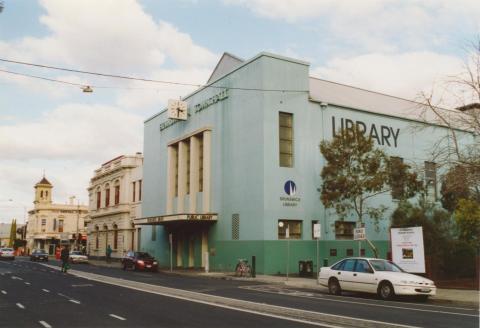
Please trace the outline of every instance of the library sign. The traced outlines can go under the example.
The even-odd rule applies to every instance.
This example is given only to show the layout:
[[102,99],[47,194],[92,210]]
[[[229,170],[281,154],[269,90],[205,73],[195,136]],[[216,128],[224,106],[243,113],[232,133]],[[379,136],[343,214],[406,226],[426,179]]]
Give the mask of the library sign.
[[301,200],[301,198],[295,196],[297,192],[297,187],[294,181],[290,180],[289,180],[285,182],[284,187],[284,191],[287,196],[281,196],[280,198],[280,202],[281,200],[283,206],[288,207],[294,207],[298,206],[298,205]]

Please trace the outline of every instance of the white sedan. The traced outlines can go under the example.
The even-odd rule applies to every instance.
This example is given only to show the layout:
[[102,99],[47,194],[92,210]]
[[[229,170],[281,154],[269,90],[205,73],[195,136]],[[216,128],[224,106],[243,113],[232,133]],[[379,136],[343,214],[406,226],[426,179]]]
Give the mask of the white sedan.
[[418,295],[425,300],[430,296],[436,294],[436,287],[433,281],[417,275],[407,273],[394,263],[383,259],[365,258],[346,258],[336,263],[330,267],[321,267],[318,277],[319,284],[328,287],[330,293],[336,295],[340,295],[343,290],[348,291],[374,293],[378,294],[383,299],[391,299],[395,295]]
[[88,258],[85,254],[84,256],[80,251],[71,251],[69,255],[69,259],[71,263],[88,263]]

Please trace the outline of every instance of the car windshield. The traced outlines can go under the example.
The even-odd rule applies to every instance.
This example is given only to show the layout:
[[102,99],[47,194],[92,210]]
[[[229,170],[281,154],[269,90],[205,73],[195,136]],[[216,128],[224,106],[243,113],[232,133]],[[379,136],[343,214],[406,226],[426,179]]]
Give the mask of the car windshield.
[[46,254],[46,251],[44,250],[37,250],[35,251],[34,252],[34,253],[39,254]]
[[10,248],[4,248],[0,250],[8,252],[7,251],[9,252],[14,250]]
[[375,270],[376,271],[383,271],[400,272],[404,272],[401,268],[394,263],[390,261],[382,260],[370,260],[370,263]]
[[137,258],[143,259],[152,258],[152,257],[149,253],[145,252],[137,252],[136,254]]
[[81,255],[83,254],[79,251],[73,251],[72,250],[71,255]]

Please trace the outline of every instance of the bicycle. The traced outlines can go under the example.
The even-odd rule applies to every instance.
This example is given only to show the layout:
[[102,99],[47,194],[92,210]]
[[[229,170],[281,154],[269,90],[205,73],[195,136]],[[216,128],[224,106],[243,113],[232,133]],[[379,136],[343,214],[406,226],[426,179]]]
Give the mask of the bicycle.
[[251,267],[248,263],[248,260],[244,259],[239,259],[235,269],[235,276],[240,277],[251,277]]

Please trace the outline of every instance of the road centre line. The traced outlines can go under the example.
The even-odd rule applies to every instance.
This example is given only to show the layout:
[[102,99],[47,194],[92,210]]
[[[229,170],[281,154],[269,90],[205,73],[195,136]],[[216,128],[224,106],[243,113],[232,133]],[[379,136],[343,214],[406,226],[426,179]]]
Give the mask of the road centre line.
[[47,322],[43,321],[39,321],[39,322],[43,327],[47,328],[51,328],[51,324],[50,326]]
[[119,320],[126,321],[124,320],[128,320],[127,319],[114,314],[110,314],[108,315]]
[[19,280],[23,281],[23,279],[19,277],[15,276],[11,276],[12,279],[15,280]]
[[[473,314],[467,314],[455,312],[443,311],[438,310],[422,309],[406,307],[397,306],[380,304],[361,302],[344,300],[328,298],[321,298],[321,300],[325,300],[335,302],[364,305],[380,307],[406,310],[426,312],[449,314],[463,316],[469,316],[476,317],[479,315]],[[309,296],[299,295],[295,295],[295,297],[299,297],[319,300],[320,298],[313,297]],[[279,294],[271,291],[262,290],[258,292],[262,292],[274,294]],[[286,295],[292,295],[291,293]],[[467,310],[472,310],[471,308]],[[243,287],[238,287],[241,288]],[[251,290],[253,289],[248,289]]]
[[41,290],[47,293],[51,292],[50,291],[46,289],[43,289]]
[[16,303],[17,307],[22,308],[20,309],[25,309],[25,305],[24,307],[21,303]]
[[29,282],[23,282],[27,285],[31,285],[31,283]]
[[81,302],[77,300],[71,299],[69,301],[76,304],[81,304]]
[[5,295],[8,293],[4,290],[1,290],[1,293]]

